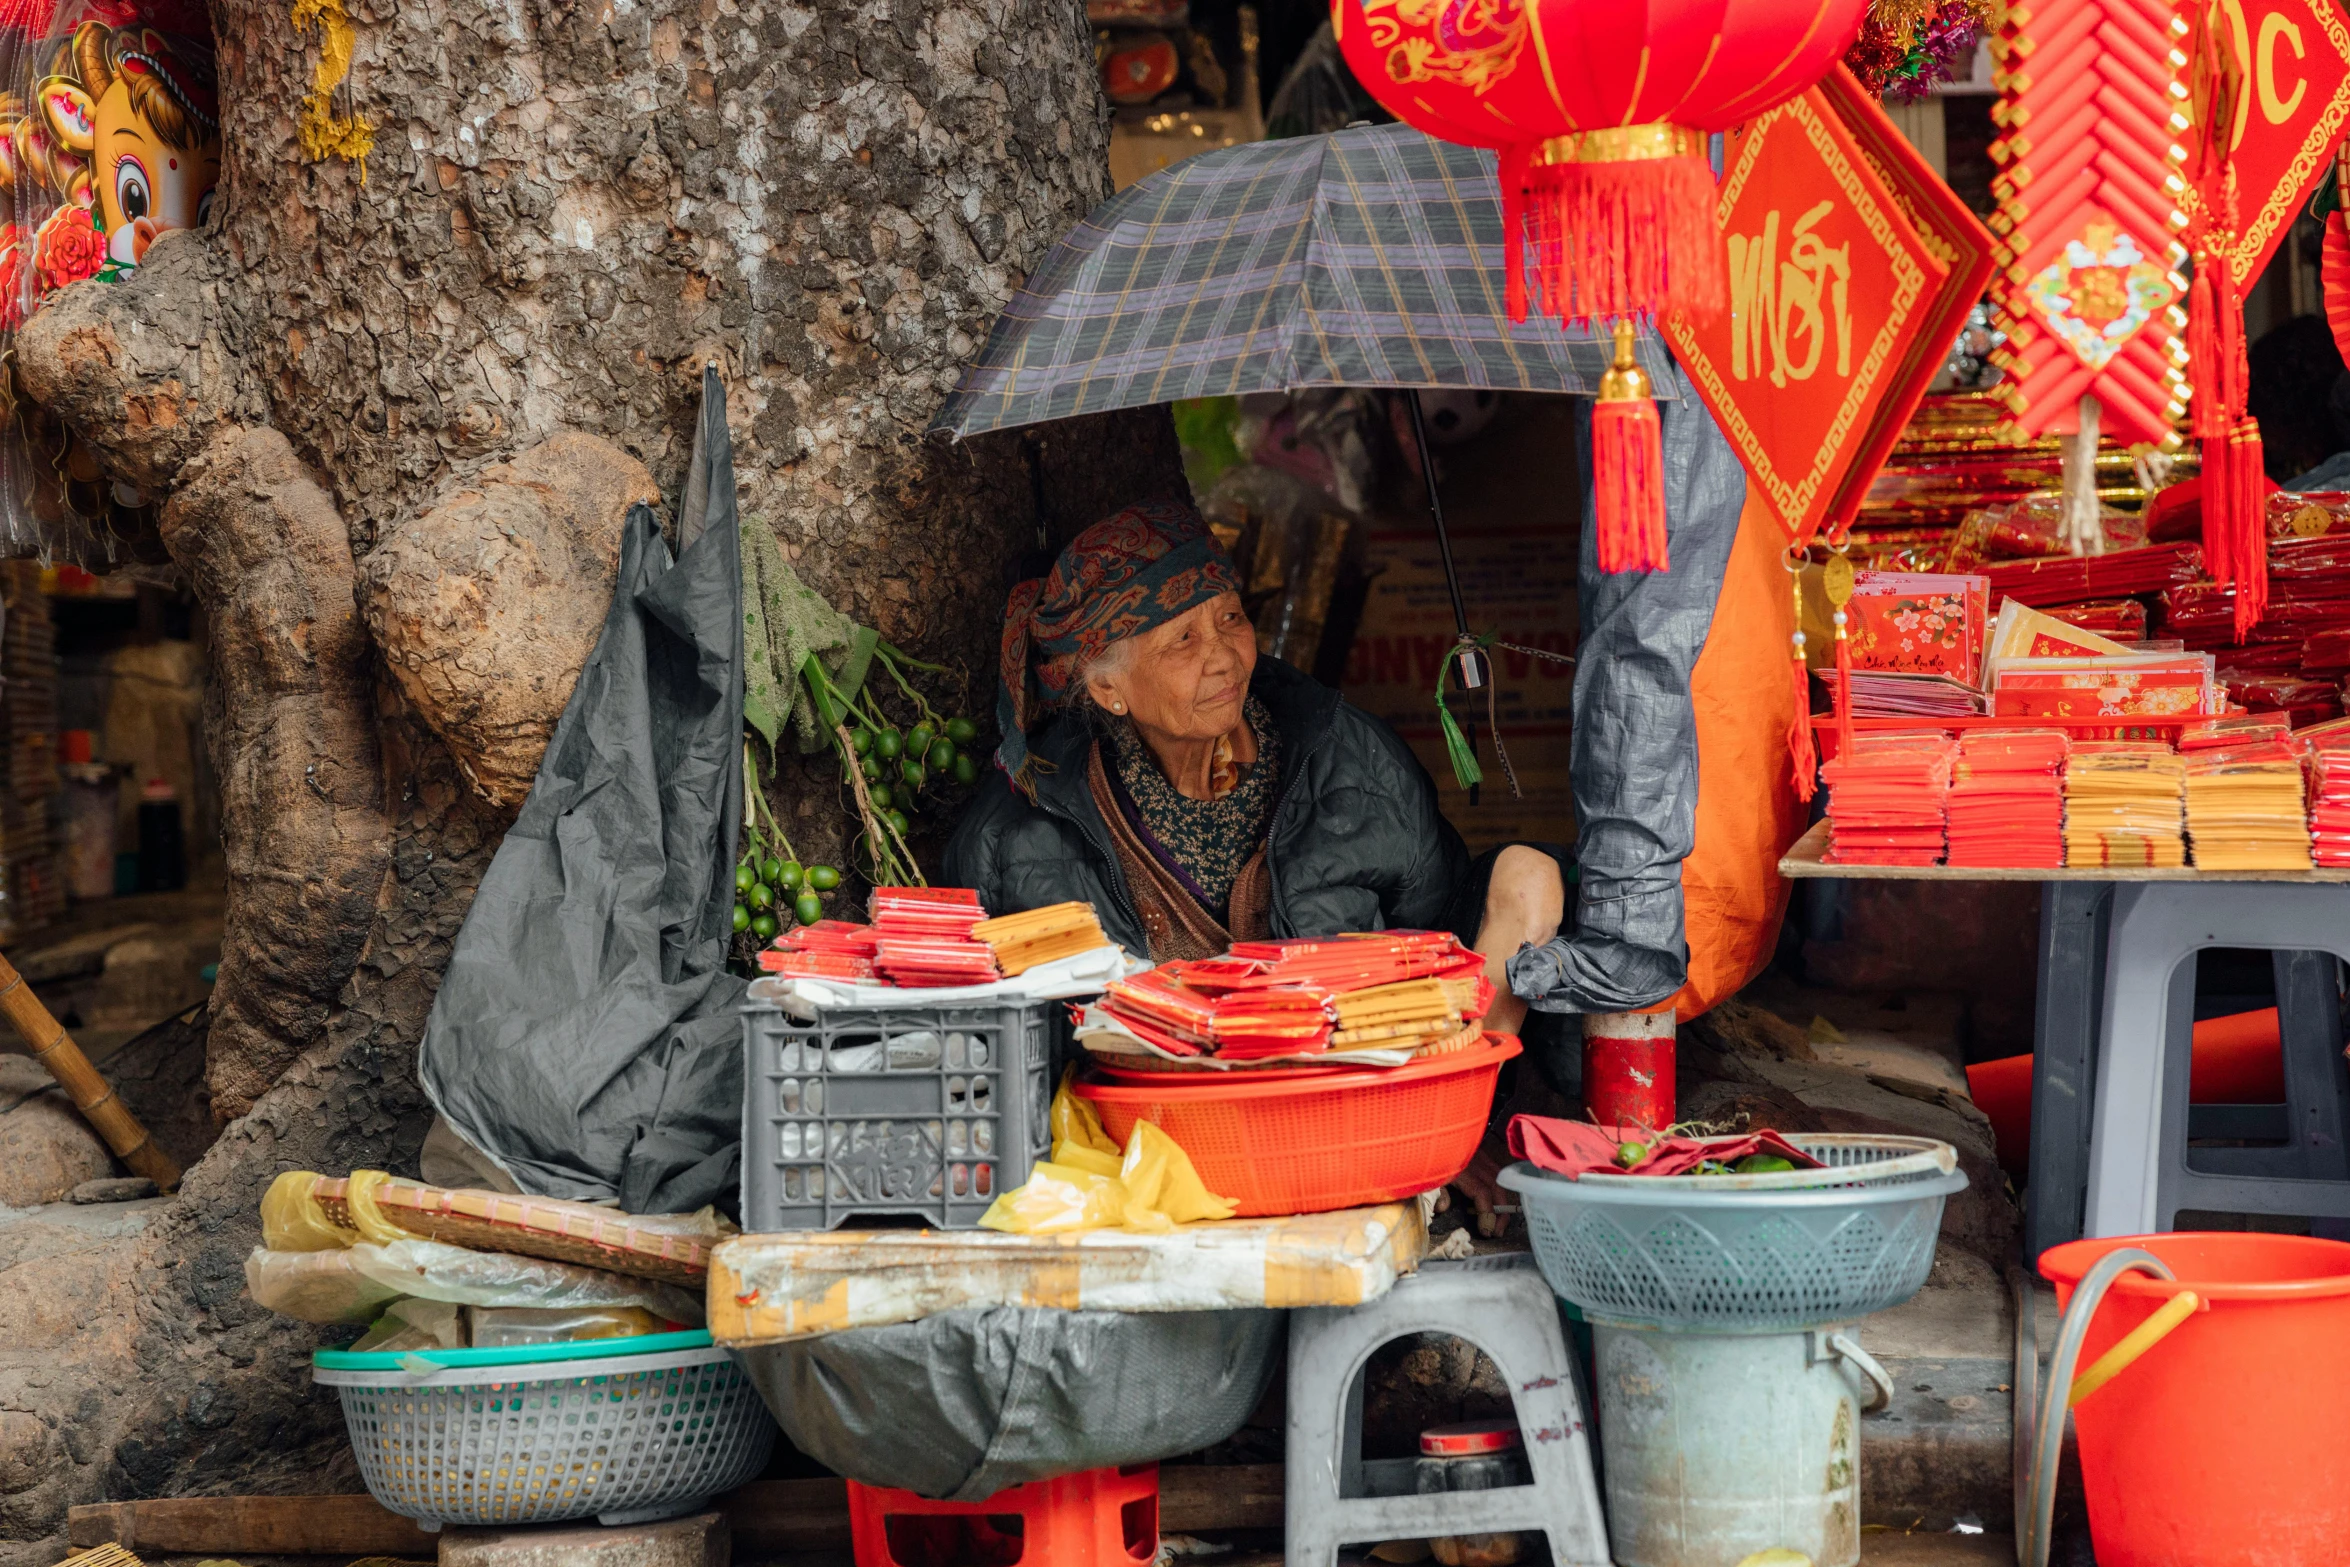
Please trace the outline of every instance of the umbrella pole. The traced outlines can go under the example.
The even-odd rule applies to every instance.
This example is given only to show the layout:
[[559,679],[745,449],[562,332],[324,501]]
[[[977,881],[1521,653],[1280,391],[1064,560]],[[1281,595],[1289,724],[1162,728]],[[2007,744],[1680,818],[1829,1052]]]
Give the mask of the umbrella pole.
[[[1407,388],[1413,433],[1425,487],[1428,510],[1432,521],[1456,625],[1457,641],[1455,653],[1464,690],[1475,690],[1486,684],[1487,672],[1484,660],[1473,646],[1454,557],[1442,509],[1419,389]],[[1473,721],[1464,726],[1473,755],[1477,748],[1477,732]],[[1471,806],[1479,804],[1480,788],[1473,785],[1469,791]]]

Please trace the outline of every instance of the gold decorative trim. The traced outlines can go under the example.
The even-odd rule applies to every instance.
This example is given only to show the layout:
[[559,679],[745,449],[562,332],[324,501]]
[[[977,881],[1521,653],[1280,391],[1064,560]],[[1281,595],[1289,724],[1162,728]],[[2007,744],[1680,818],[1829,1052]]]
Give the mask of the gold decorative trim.
[[1536,167],[1575,163],[1609,163],[1658,160],[1679,157],[1705,157],[1709,148],[1707,133],[1664,122],[1640,125],[1608,127],[1545,139],[1534,151],[1531,161]]

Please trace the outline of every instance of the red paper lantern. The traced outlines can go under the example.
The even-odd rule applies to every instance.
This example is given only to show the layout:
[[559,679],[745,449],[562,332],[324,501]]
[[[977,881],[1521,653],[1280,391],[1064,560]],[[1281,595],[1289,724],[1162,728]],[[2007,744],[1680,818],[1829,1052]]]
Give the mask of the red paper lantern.
[[1663,314],[1709,322],[1728,308],[1728,282],[1707,141],[1711,135],[1783,104],[1816,83],[1854,42],[1869,0],[1332,0],[1333,32],[1355,77],[1399,118],[1440,139],[1498,150],[1505,235],[1505,305],[1512,320],[1524,320],[1532,304],[1570,324],[1616,323],[1616,363],[1601,388],[1594,432],[1597,545],[1602,570],[1663,569],[1666,559],[1659,425],[1646,381],[1632,364],[1630,322]]
[[1818,81],[1855,40],[1868,0],[1333,0],[1334,32],[1356,77],[1396,116],[1438,138],[1501,152],[1511,315],[1523,320],[1529,304],[1527,252],[1541,309],[1568,322],[1591,323],[1671,312],[1703,320],[1727,307],[1727,284],[1706,143],[1710,135],[1783,104]]

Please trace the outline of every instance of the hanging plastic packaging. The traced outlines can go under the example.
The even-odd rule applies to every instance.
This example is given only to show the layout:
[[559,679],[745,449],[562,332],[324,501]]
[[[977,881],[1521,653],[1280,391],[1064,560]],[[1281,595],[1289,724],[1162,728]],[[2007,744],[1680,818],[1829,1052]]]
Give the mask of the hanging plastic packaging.
[[345,1229],[329,1220],[312,1195],[322,1177],[313,1171],[285,1171],[275,1178],[264,1195],[260,1207],[265,1249],[286,1253],[328,1252],[345,1248],[362,1239],[356,1231]]
[[[0,8],[0,189],[10,198],[0,218],[0,357],[12,360],[15,332],[55,291],[86,280],[116,281],[135,271],[158,235],[206,222],[220,174],[221,140],[212,44],[203,7],[188,0],[68,0],[62,6],[20,1]],[[103,473],[91,449],[9,385],[0,404],[0,553],[64,555],[94,566],[138,552],[152,564],[164,562],[151,515],[153,499]]]
[[638,1307],[661,1319],[698,1325],[705,1320],[702,1298],[691,1290],[607,1271],[507,1253],[482,1252],[412,1237],[381,1245],[362,1243],[331,1250],[254,1249],[245,1263],[248,1292],[260,1306],[299,1320],[324,1323],[370,1323],[393,1299],[414,1298],[485,1307],[578,1310]]

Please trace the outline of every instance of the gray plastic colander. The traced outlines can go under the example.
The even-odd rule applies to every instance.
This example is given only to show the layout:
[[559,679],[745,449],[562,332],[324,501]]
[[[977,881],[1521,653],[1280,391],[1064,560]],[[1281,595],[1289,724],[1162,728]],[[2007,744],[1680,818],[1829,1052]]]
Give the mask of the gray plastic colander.
[[678,1516],[759,1475],[768,1460],[778,1428],[731,1352],[714,1346],[705,1331],[508,1350],[452,1350],[410,1355],[321,1351],[314,1354],[314,1381],[337,1388],[363,1481],[382,1506],[427,1525],[499,1525],[593,1517],[614,1525]]
[[1924,1138],[1797,1134],[1787,1139],[1828,1168],[1757,1176],[1557,1176],[1520,1162],[1500,1172],[1501,1184],[1521,1194],[1536,1262],[1554,1291],[1592,1318],[1638,1326],[1708,1332],[1781,1332],[1850,1320],[1903,1302],[1921,1286],[1931,1265],[1946,1198],[1968,1184],[1950,1145]]

